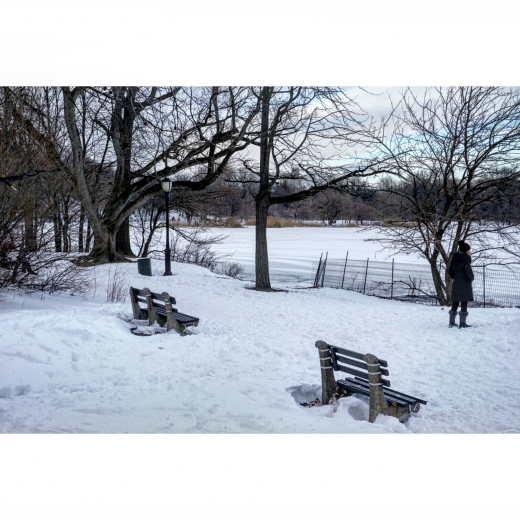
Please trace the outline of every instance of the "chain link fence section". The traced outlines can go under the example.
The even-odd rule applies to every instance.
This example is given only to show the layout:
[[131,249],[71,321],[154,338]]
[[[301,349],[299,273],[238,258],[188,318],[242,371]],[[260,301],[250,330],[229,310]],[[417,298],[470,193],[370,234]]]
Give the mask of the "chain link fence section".
[[[438,305],[431,269],[428,265],[377,261],[349,259],[347,254],[344,259],[329,259],[328,255],[322,256],[319,261],[313,262],[312,273],[315,287],[327,287],[351,290],[365,294],[384,298]],[[475,277],[473,284],[474,302],[470,302],[469,307],[520,307],[520,270],[483,266],[472,266]],[[444,269],[440,275],[444,278]]]
[[520,271],[518,268],[512,269],[498,269],[497,267],[481,266],[473,266],[473,271],[475,275],[475,279],[473,283],[473,291],[475,300],[471,306],[476,307],[515,307],[520,308]]

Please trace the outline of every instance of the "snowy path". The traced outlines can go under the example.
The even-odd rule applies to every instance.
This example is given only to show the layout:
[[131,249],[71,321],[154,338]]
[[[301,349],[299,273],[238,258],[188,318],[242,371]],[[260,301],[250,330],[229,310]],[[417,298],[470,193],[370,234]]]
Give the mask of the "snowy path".
[[[0,432],[135,432],[190,433],[257,432],[261,433],[424,432],[520,432],[520,359],[518,348],[520,332],[519,309],[470,309],[469,323],[476,325],[468,330],[448,329],[447,309],[378,299],[351,292],[331,289],[291,289],[285,293],[261,293],[245,289],[245,282],[226,278],[192,265],[173,264],[174,277],[162,278],[162,262],[153,262],[154,278],[139,276],[132,266],[125,266],[129,285],[167,291],[176,297],[180,311],[200,317],[200,326],[184,338],[173,332],[149,337],[134,337],[120,317],[131,318],[131,303],[106,304],[106,294],[100,294],[99,287],[106,287],[107,267],[97,268],[98,296],[86,299],[65,295],[45,298],[5,295],[0,305]],[[307,409],[298,405],[292,395],[318,396],[320,380],[318,353],[313,343],[318,339],[357,350],[372,352],[388,361],[393,388],[426,399],[428,404],[404,426],[395,419],[380,416],[374,424],[366,423],[368,404],[354,397],[342,399],[336,414],[329,406]]]

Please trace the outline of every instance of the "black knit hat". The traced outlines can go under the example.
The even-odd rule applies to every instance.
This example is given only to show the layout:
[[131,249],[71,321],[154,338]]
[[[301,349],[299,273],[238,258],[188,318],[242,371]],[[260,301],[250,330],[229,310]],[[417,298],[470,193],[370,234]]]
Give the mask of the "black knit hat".
[[465,252],[470,250],[470,246],[462,240],[458,242],[459,251],[461,252]]

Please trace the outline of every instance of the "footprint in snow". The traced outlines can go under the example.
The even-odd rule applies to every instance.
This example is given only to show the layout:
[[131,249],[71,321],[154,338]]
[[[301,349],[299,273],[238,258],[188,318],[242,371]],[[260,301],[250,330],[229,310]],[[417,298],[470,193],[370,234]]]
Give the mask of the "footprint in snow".
[[9,398],[13,393],[13,397],[17,397],[25,395],[29,392],[30,388],[31,388],[30,385],[18,385],[13,389],[9,387],[6,387],[0,388],[0,398]]

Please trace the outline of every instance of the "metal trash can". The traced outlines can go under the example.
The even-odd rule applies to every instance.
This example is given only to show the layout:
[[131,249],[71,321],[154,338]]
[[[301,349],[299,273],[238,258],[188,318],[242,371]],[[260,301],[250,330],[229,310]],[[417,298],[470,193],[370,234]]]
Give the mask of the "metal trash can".
[[148,276],[152,276],[151,265],[151,259],[149,258],[142,258],[137,260],[138,273],[142,275]]

